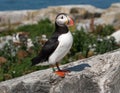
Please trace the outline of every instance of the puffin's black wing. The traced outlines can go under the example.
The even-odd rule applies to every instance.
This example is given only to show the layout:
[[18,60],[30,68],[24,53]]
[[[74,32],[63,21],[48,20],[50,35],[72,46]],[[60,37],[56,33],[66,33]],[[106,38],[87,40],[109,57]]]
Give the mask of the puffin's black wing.
[[54,52],[57,47],[59,43],[59,42],[57,37],[53,37],[47,41],[40,52],[37,57],[35,57],[30,61],[32,61],[32,65],[35,65],[41,62],[47,61],[50,55]]

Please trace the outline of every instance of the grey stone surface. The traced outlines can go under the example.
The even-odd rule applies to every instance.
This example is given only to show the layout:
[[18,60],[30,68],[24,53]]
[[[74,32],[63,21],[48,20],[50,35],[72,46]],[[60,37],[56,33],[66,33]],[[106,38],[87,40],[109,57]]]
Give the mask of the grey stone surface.
[[87,59],[81,60],[75,61],[77,62],[72,62],[63,66],[60,67],[63,69],[67,69],[71,71],[70,73],[65,76],[65,78],[61,78],[57,76],[54,73],[53,74],[51,69],[49,69],[38,71],[32,73],[21,77],[6,81],[0,83],[0,93],[120,93],[120,49],[113,51],[105,54],[92,57]]

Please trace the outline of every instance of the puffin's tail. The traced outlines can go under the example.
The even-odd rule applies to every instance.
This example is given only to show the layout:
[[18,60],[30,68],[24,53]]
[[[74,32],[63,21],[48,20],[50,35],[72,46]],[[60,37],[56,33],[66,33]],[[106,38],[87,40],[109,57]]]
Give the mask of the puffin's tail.
[[48,59],[42,56],[39,55],[37,56],[32,59],[31,58],[32,63],[31,66],[35,66],[33,65],[40,66],[44,66],[49,65],[49,62],[46,60]]
[[31,66],[33,66],[41,62],[41,57],[37,56],[38,57],[33,57],[35,58],[31,59],[32,63]]

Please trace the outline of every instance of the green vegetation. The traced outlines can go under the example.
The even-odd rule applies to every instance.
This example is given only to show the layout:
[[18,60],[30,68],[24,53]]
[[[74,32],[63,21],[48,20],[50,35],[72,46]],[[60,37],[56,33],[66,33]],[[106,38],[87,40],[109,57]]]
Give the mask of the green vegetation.
[[48,20],[50,19],[45,19],[47,20],[42,20],[39,22],[38,23],[38,24],[29,25],[23,26],[18,28],[18,31],[22,31],[30,33],[30,36],[33,40],[35,37],[36,36],[44,34],[47,34],[45,35],[50,36],[54,30],[54,25]]
[[[100,32],[100,34],[97,33],[96,35],[97,29],[93,32],[91,33],[87,33],[83,30],[85,29],[81,29],[80,31],[75,31],[74,35],[73,33],[74,38],[74,42],[73,46],[71,50],[71,52],[73,55],[73,56],[79,53],[77,52],[80,52],[79,56],[80,55],[84,58],[85,58],[95,55],[100,54],[104,54],[102,53],[108,52],[114,50],[118,48],[118,46],[116,46],[115,39],[111,37],[111,38],[108,39],[107,36],[111,34],[114,30],[113,30],[112,26],[108,25],[104,27],[103,28],[101,31],[106,31],[101,33],[104,33],[102,35]],[[105,29],[107,28],[108,30]],[[106,33],[107,35],[104,34]]]
[[[30,73],[34,71],[48,68],[50,66],[47,66],[31,67],[31,60],[38,52],[41,48],[42,45],[39,42],[39,38],[40,38],[42,34],[46,34],[48,38],[49,38],[54,30],[54,24],[52,24],[48,19],[40,21],[38,24],[24,26],[20,27],[16,30],[12,31],[8,31],[4,33],[3,32],[0,36],[9,35],[7,34],[12,34],[19,31],[28,32],[30,33],[30,39],[31,37],[34,44],[34,48],[33,46],[30,51],[26,50],[26,46],[23,44],[22,43],[21,47],[16,47],[18,46],[14,45],[12,41],[8,41],[10,42],[4,47],[5,48],[0,50],[0,57],[2,57],[6,58],[6,62],[0,63],[0,81],[1,81],[13,78]],[[107,39],[106,36],[111,34],[114,30],[114,29],[112,26],[108,25],[104,26],[97,26],[95,30],[91,33],[86,33],[83,28],[79,31],[73,28],[75,30],[73,34],[74,39],[74,43],[72,48],[69,54],[62,60],[62,64],[64,64],[76,60],[89,57],[95,55],[101,54],[118,48],[115,43],[114,40],[114,38]],[[20,53],[24,53],[22,55],[24,54],[25,55],[21,57]]]

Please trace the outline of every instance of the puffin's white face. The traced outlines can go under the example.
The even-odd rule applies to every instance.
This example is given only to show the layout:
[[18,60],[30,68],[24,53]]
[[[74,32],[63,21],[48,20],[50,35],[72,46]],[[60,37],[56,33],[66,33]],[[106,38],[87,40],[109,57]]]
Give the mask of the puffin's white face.
[[[61,26],[66,25],[73,25],[73,20],[68,16],[65,14],[62,13],[60,14],[56,17],[56,21],[57,25]],[[70,23],[71,21],[72,23]]]

